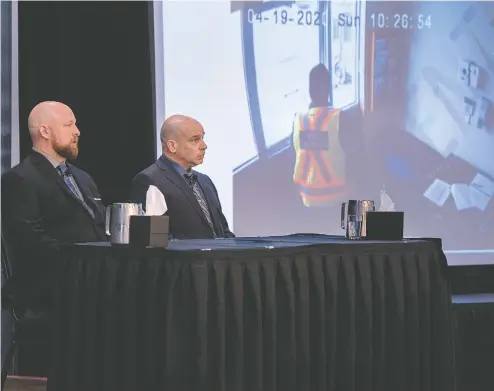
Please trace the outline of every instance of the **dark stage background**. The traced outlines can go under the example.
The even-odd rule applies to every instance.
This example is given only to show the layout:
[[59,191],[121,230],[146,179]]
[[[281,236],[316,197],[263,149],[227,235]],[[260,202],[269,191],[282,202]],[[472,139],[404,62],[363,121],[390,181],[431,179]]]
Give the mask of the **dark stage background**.
[[152,20],[148,2],[19,2],[19,53],[20,137],[21,159],[25,157],[31,147],[27,126],[27,118],[33,106],[42,100],[54,100],[64,102],[72,108],[76,116],[81,134],[80,143],[80,154],[75,164],[90,174],[97,183],[105,204],[126,201],[129,193],[131,180],[138,172],[154,161],[155,154],[151,51],[149,24]]
[[[152,31],[149,26],[153,19],[148,2],[29,2],[18,2],[19,42],[19,82],[20,156],[22,160],[32,148],[27,126],[27,118],[32,107],[42,100],[54,100],[66,103],[74,110],[81,133],[79,157],[75,164],[89,173],[97,183],[105,204],[127,200],[132,177],[155,160],[154,101],[151,47]],[[27,344],[18,348],[17,374],[33,376],[47,376],[47,346],[38,346]],[[10,339],[8,317],[4,316],[2,324],[2,346],[7,346]]]

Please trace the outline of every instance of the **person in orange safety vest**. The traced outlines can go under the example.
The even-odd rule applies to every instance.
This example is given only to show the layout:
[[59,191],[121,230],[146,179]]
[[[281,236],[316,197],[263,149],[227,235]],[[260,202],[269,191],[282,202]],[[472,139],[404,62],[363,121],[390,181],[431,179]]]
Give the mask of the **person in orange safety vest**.
[[312,69],[309,76],[309,91],[311,102],[308,112],[296,114],[293,126],[293,133],[292,140],[296,155],[296,160],[294,169],[293,180],[299,187],[302,200],[306,207],[334,206],[344,200],[346,184],[345,171],[345,155],[340,143],[339,138],[340,110],[332,108],[328,101],[331,84],[331,78],[329,70],[321,63]]

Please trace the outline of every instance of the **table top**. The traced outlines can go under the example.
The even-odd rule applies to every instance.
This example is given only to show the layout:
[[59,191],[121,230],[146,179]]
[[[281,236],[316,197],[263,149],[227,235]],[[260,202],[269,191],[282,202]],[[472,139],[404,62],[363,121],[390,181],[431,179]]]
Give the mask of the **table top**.
[[[348,239],[343,236],[308,234],[295,234],[293,235],[261,237],[242,237],[232,238],[171,240],[166,250],[175,251],[190,251],[231,250],[264,249],[268,249],[298,247],[321,245],[349,245],[356,246],[383,245],[413,243],[423,243],[428,239],[412,238],[407,238],[397,241],[355,240]],[[90,243],[77,243],[76,246],[114,248],[136,248],[130,245],[113,245],[108,242],[94,242]]]

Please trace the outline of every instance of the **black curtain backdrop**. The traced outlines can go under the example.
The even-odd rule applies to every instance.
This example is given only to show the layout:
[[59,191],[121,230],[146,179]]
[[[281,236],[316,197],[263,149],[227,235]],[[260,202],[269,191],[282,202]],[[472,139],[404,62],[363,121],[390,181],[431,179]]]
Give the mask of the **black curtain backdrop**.
[[75,113],[81,133],[79,157],[75,164],[89,173],[97,183],[105,203],[127,201],[131,180],[137,173],[155,160],[154,120],[151,53],[152,23],[149,2],[26,2],[19,2],[19,53],[20,131],[21,159],[32,149],[27,127],[27,118],[33,106],[42,100],[56,100],[68,104]]

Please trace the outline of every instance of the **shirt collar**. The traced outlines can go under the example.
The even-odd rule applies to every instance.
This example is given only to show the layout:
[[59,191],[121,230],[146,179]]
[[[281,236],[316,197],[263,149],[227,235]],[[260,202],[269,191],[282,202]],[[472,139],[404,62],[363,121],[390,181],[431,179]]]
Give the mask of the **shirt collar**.
[[182,176],[184,176],[187,172],[187,170],[185,169],[177,163],[168,158],[167,156],[163,154],[162,157],[164,159],[171,164],[178,173]]
[[57,168],[59,166],[60,162],[59,162],[51,156],[41,151],[36,148],[33,147],[32,150],[44,156],[53,166],[53,167]]

